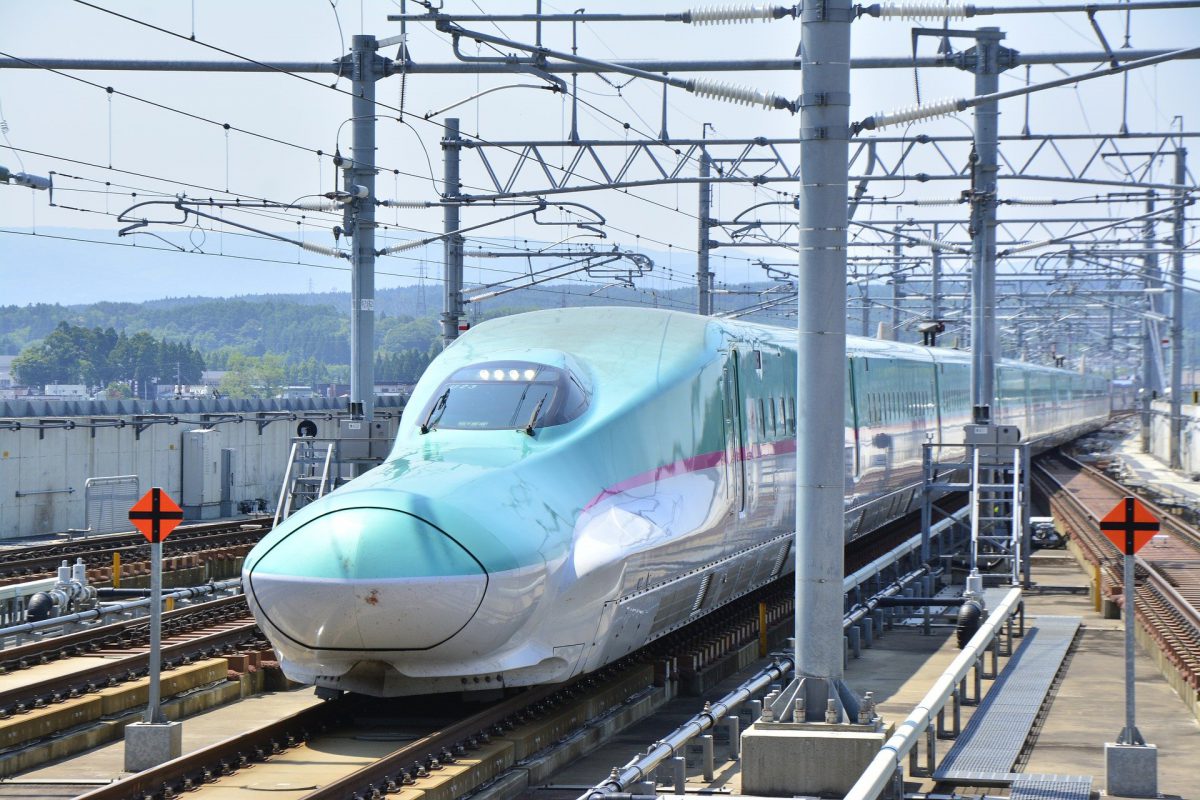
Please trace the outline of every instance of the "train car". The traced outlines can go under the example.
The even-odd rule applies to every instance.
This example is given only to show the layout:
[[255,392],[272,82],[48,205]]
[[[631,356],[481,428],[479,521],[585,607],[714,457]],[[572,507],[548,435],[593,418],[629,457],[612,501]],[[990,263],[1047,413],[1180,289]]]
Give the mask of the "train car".
[[[795,489],[796,356],[793,330],[650,309],[586,308],[535,312],[486,321],[457,340],[432,363],[412,393],[393,450],[383,464],[289,517],[257,545],[244,562],[244,584],[253,613],[276,649],[285,675],[326,692],[350,691],[381,696],[494,689],[559,681],[598,668],[792,570]],[[923,442],[958,442],[969,414],[969,357],[963,353],[849,338],[845,422],[847,541],[851,541],[914,508]],[[1006,363],[999,368],[999,421],[1022,423],[1041,444],[1097,426],[1108,414],[1103,382],[1070,372]]]

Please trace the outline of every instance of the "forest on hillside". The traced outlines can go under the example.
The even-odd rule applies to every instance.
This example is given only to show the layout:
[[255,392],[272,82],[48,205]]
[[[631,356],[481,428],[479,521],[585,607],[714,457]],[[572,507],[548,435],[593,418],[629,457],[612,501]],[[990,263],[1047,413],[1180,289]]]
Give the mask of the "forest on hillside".
[[[349,381],[349,296],[345,293],[246,295],[232,298],[170,298],[139,303],[102,302],[73,306],[46,304],[0,306],[0,355],[21,355],[14,363],[19,379],[33,385],[83,382],[93,387],[158,378],[162,382],[193,382],[203,369],[236,372],[238,379],[231,393],[257,391],[284,385],[309,385]],[[384,289],[377,292],[375,333],[376,375],[380,382],[413,383],[440,348],[441,285],[427,285]],[[584,305],[639,305],[684,310],[694,309],[696,290],[687,287],[664,292],[613,285],[565,284],[522,289],[467,307],[466,320],[473,324],[492,317],[542,308]],[[713,297],[717,311],[750,304],[766,284],[729,287]],[[1194,294],[1186,294],[1185,318],[1189,333],[1188,352],[1194,354],[1200,335],[1200,306]],[[882,299],[871,320],[884,318],[890,287],[880,286],[870,292]]]
[[[204,369],[230,372],[224,390],[233,396],[268,393],[286,385],[310,385],[349,381],[349,296],[341,293],[260,295],[229,298],[174,298],[138,303],[101,302],[76,306],[45,304],[0,307],[0,354],[19,355],[13,362],[17,380],[23,384],[82,383],[93,389],[120,382],[128,388],[148,381],[195,383]],[[377,295],[375,329],[376,377],[379,382],[414,383],[440,348],[440,286],[413,287],[381,290]],[[595,298],[576,285],[559,290],[528,290],[468,308],[467,321],[474,323],[493,316],[567,304],[563,296],[571,293],[570,305],[639,302],[636,296]],[[663,302],[681,307],[685,300],[663,297]]]

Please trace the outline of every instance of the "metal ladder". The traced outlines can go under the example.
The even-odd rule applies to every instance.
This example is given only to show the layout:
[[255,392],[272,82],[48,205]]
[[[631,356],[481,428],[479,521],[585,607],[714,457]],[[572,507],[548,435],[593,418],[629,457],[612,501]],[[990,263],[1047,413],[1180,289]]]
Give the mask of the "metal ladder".
[[970,490],[971,494],[971,563],[974,568],[982,557],[1005,562],[1013,585],[1021,585],[1026,552],[1028,499],[1028,447],[1024,445],[977,446],[971,448]]
[[329,442],[323,456],[312,441],[293,440],[276,508],[273,525],[277,525],[297,510],[326,494],[331,488],[330,484],[331,466],[333,462],[335,443]]
[[[977,567],[981,559],[1002,561],[1014,586],[1028,583],[1029,517],[1030,488],[1029,481],[1029,449],[1027,443],[977,444],[967,443],[924,444],[922,523],[923,532],[928,530],[939,510],[933,503],[937,498],[956,492],[969,492],[971,511],[968,548],[971,573],[978,576]],[[923,544],[923,556],[928,556],[928,545]]]

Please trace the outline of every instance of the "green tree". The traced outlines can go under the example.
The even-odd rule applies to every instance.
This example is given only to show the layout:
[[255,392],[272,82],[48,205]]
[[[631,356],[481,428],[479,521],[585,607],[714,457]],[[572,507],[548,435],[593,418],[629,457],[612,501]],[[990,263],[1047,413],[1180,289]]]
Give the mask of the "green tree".
[[285,364],[282,356],[275,354],[268,354],[258,357],[234,352],[229,355],[226,365],[227,371],[220,384],[220,391],[225,395],[236,398],[260,397],[269,398],[276,396],[283,386],[285,377]]
[[55,361],[49,349],[43,343],[36,343],[27,347],[13,360],[12,369],[15,377],[19,383],[28,386],[35,386],[44,388],[45,384],[55,383],[60,380],[59,366]]
[[108,384],[105,390],[104,394],[107,399],[125,399],[132,398],[132,390],[128,384],[114,381]]

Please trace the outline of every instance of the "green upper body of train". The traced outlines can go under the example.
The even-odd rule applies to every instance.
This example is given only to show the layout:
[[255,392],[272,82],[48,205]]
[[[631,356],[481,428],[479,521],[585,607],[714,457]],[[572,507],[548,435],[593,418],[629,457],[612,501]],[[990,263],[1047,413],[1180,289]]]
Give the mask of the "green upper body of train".
[[[277,650],[288,676],[323,687],[386,695],[481,689],[557,681],[601,666],[790,570],[795,508],[796,335],[788,329],[648,309],[588,308],[535,312],[486,321],[460,338],[429,366],[404,411],[394,449],[382,465],[293,515],[262,540],[246,560],[244,574],[252,608]],[[848,337],[844,444],[847,542],[913,510],[917,501],[923,443],[959,444],[970,417],[970,357],[964,353]],[[1039,447],[1097,427],[1108,415],[1107,382],[1067,371],[1002,361],[997,367],[995,421],[1016,426]]]

